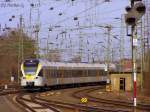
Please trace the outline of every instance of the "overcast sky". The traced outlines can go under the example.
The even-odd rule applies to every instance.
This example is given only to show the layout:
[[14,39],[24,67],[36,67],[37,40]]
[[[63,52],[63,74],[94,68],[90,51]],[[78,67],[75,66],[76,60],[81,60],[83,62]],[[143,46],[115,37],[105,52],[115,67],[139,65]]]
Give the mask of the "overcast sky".
[[[24,19],[24,25],[25,23],[24,31],[28,32],[28,34],[32,33],[34,37],[34,34],[30,31],[34,31],[33,30],[33,25],[34,27],[36,23],[40,25],[39,40],[40,46],[41,48],[46,47],[46,39],[41,38],[48,38],[49,33],[49,37],[48,41],[56,44],[54,45],[49,45],[50,48],[54,48],[57,47],[63,49],[73,49],[72,52],[68,51],[67,50],[63,52],[64,56],[68,58],[63,60],[67,60],[74,55],[77,55],[77,52],[79,52],[79,46],[82,46],[83,52],[83,60],[87,61],[87,56],[88,52],[92,58],[92,52],[96,52],[94,57],[96,61],[99,58],[104,58],[105,51],[106,49],[102,47],[98,42],[104,42],[100,43],[105,47],[108,45],[106,44],[107,38],[107,29],[97,26],[103,26],[112,25],[111,36],[116,35],[120,38],[121,28],[121,15],[125,13],[125,7],[129,4],[129,0],[75,0],[72,3],[72,0],[40,0],[40,6],[38,3],[39,0],[10,0],[10,2],[3,2],[6,0],[0,0],[0,14],[1,20],[0,18],[1,27],[4,28],[6,24],[9,27],[15,28],[19,22],[19,18],[21,14]],[[119,49],[115,49],[119,46],[119,40],[111,38],[112,45],[110,46],[114,51],[114,56],[119,56]],[[127,41],[129,44],[129,37],[125,38],[125,43],[126,51],[127,56],[130,48],[129,45],[126,45]],[[9,19],[14,15],[16,17],[9,21]],[[33,2],[36,7],[30,7]],[[50,27],[53,31],[48,32]],[[37,17],[39,12],[39,18]],[[107,3],[106,1],[111,1]],[[31,30],[30,25],[32,28]],[[124,33],[125,35],[125,30]],[[89,48],[89,52],[88,51]]]

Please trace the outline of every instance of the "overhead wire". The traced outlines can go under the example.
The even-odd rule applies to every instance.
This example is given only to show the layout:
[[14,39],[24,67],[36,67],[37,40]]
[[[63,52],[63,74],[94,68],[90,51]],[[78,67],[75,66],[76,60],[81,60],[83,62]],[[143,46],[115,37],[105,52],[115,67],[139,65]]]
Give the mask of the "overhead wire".
[[[67,21],[70,20],[70,18],[73,18],[74,16],[78,16],[84,13],[84,12],[86,12],[86,11],[90,10],[96,7],[94,6],[91,7],[91,8],[86,9],[72,16],[66,17],[65,19],[63,19],[55,23],[55,24],[59,24]],[[113,13],[113,11],[116,12],[116,11],[119,11],[118,9],[115,9],[115,10],[111,10],[111,12],[109,13],[109,11],[104,12],[102,14],[110,14],[110,13]],[[82,30],[82,29],[87,29],[88,27],[85,26],[86,27],[74,28],[74,29],[71,29],[73,31],[73,30]],[[102,24],[106,24],[108,21]],[[80,18],[85,16],[80,16]],[[91,28],[90,26],[89,28]],[[70,30],[69,28],[68,30]],[[113,27],[116,28],[116,27]],[[92,8],[92,7],[94,7]],[[29,1],[29,0],[28,0]],[[110,21],[109,22],[110,22]],[[119,27],[118,28],[119,28]],[[65,29],[66,30],[66,29]]]
[[[82,11],[81,13],[78,13],[72,16],[70,16],[66,18],[55,23],[53,26],[56,26],[59,22],[59,24],[67,21],[71,19],[73,19],[73,17],[77,16],[79,14],[79,15],[82,14],[82,13],[88,11],[86,10]],[[119,8],[112,10],[108,11],[104,11],[103,13],[100,13],[104,15],[106,14],[110,14],[114,12],[118,11],[123,8]],[[45,22],[47,23],[41,24],[43,25],[47,25],[49,23]],[[86,16],[80,16],[80,18],[84,17],[83,18]],[[91,9],[91,8],[87,8],[90,9]],[[93,8],[95,7],[91,7]],[[108,17],[107,18],[108,20]],[[110,18],[111,20],[111,17]],[[103,18],[102,17],[102,19],[103,19]]]
[[61,23],[74,17],[78,15],[82,14],[87,11],[92,9],[102,4],[103,3],[105,3],[103,2],[101,3],[100,3],[96,5],[82,11],[77,13],[72,16],[66,17],[65,19],[61,20],[54,24],[56,25]]

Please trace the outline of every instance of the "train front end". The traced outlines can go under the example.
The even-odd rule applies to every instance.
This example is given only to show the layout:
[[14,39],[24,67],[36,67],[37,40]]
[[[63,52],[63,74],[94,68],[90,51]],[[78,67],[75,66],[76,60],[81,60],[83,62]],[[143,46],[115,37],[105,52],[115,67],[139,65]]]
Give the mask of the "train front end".
[[28,59],[30,60],[25,60],[21,65],[21,70],[22,74],[21,81],[21,86],[25,88],[26,87],[40,87],[44,86],[44,81],[42,73],[42,65],[41,65],[39,60],[35,59]]

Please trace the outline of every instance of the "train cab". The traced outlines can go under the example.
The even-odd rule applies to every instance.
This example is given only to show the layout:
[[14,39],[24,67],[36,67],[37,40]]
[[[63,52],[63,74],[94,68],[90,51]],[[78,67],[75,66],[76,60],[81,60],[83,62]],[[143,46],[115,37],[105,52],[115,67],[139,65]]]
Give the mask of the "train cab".
[[21,70],[22,74],[21,81],[21,86],[26,87],[39,87],[44,85],[44,80],[42,76],[43,76],[41,68],[42,68],[40,62],[39,64],[39,60],[35,59],[27,59],[29,60],[25,60],[21,65]]

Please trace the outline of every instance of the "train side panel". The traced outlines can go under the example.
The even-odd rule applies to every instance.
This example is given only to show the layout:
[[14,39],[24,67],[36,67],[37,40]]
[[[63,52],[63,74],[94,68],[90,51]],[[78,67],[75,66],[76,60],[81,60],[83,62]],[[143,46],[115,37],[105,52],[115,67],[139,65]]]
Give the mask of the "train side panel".
[[84,83],[97,82],[106,81],[106,77],[104,76],[99,77],[95,76],[97,77],[78,77],[74,78],[76,77],[68,78],[52,78],[47,80],[48,85],[47,83],[47,85],[52,86],[52,85],[56,85],[71,84]]

